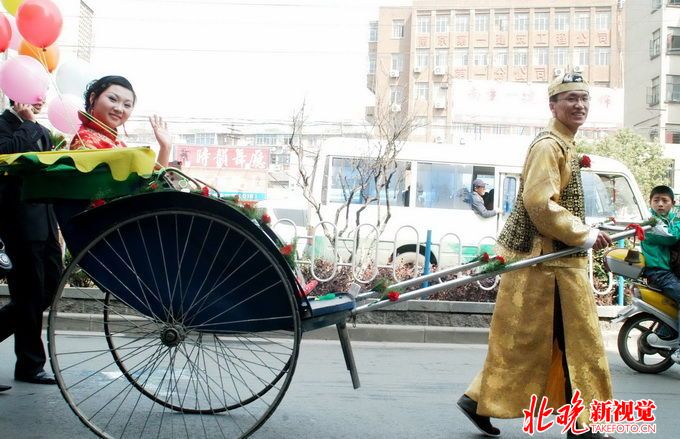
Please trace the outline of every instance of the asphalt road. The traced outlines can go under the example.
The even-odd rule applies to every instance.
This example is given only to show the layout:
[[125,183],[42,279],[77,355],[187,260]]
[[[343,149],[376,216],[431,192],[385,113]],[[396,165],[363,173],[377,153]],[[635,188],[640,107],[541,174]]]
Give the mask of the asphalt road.
[[[333,439],[338,438],[480,438],[467,419],[455,409],[455,402],[481,366],[487,349],[485,345],[423,344],[360,342],[353,345],[362,385],[360,389],[354,390],[344,364],[339,343],[331,341],[304,340],[295,374],[283,401],[271,417],[252,437],[261,439],[316,438]],[[15,388],[0,395],[0,439],[29,439],[33,438],[66,439],[95,437],[70,410],[56,386],[44,386],[13,382],[12,377],[14,359],[12,341],[0,343],[0,383],[11,384]],[[629,369],[612,350],[609,357],[615,389],[615,398],[632,400],[652,398],[656,403],[657,433],[654,438],[676,438],[680,429],[680,366],[674,366],[665,373],[657,375],[641,375]],[[521,430],[522,420],[496,420],[505,438],[528,438]],[[556,429],[534,437],[549,438],[562,437]],[[616,435],[617,438],[649,437],[652,435]]]

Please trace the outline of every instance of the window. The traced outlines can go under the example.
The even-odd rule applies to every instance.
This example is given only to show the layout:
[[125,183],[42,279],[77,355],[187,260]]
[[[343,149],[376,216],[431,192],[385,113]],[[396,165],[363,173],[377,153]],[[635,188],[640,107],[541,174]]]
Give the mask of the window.
[[502,48],[494,50],[494,58],[493,60],[494,66],[507,66],[508,62],[508,49]]
[[369,42],[377,42],[378,38],[378,22],[369,22]]
[[543,47],[541,48],[534,48],[533,64],[537,66],[545,66],[549,64],[548,53],[548,48]]
[[680,28],[676,27],[669,27],[668,30],[669,32],[667,40],[667,53],[672,54],[680,54]]
[[517,32],[526,32],[528,29],[528,17],[529,17],[528,13],[515,13],[514,16],[514,30]]
[[566,66],[568,63],[567,54],[568,56],[568,48],[564,47],[557,47],[553,49],[554,51],[554,60],[553,64],[556,66]]
[[413,120],[413,134],[418,135],[422,135],[422,136],[426,135],[427,132],[428,118],[424,116],[416,116]]
[[446,69],[448,65],[448,50],[446,49],[436,49],[435,52],[435,66],[438,67]]
[[455,17],[455,32],[460,32],[465,33],[469,32],[469,15],[458,15],[458,13]]
[[594,49],[595,55],[595,65],[605,66],[610,64],[609,60],[610,56],[610,50],[609,46],[604,48],[596,48]]
[[612,217],[625,222],[636,222],[642,219],[642,210],[646,211],[646,207],[638,206],[629,182],[623,175],[606,175],[587,171],[581,172],[584,196],[585,213],[589,223],[595,223]]
[[418,100],[423,100],[427,101],[429,97],[429,84],[426,82],[418,82],[416,83],[415,84],[415,99]]
[[680,0],[669,0],[668,2],[669,6],[676,6],[680,5]]
[[680,144],[680,125],[670,124],[666,124],[665,129],[666,138],[665,143]]
[[473,61],[475,66],[487,66],[488,64],[488,50],[484,49],[475,49],[473,53]]
[[[217,144],[216,137],[216,133],[196,133],[195,135],[195,139],[194,143],[200,145],[215,145]],[[274,144],[273,142],[269,144]]]
[[660,55],[661,50],[660,41],[660,29],[658,29],[652,33],[652,38],[650,41],[650,46],[649,50],[650,58],[653,58]]
[[536,12],[534,15],[534,31],[548,31],[549,27],[549,12]]
[[437,15],[436,18],[436,32],[439,33],[448,33],[449,31],[449,23],[450,17],[447,13],[447,15]]
[[489,30],[489,14],[487,13],[485,14],[475,14],[475,31],[478,32],[488,32]]
[[573,66],[585,66],[589,65],[589,49],[585,47],[579,47],[573,49]]
[[391,70],[395,70],[401,72],[403,69],[403,54],[397,53],[393,53],[391,56]]
[[455,49],[454,52],[454,58],[453,63],[454,61],[454,66],[467,66],[468,64],[468,49]]
[[588,31],[590,27],[590,16],[589,12],[577,12],[575,16],[575,29],[578,31]]
[[555,12],[555,30],[560,31],[569,31],[570,20],[570,16],[569,12]]
[[403,100],[403,91],[401,86],[391,86],[390,89],[390,104],[401,104]]
[[429,34],[430,32],[430,16],[428,15],[419,15],[417,18],[417,32],[421,34]]
[[503,216],[505,217],[510,214],[515,204],[518,185],[517,177],[511,176],[506,176],[503,181],[503,195],[502,206]]
[[652,2],[652,12],[653,12],[661,8],[662,2],[662,0],[651,0]]
[[399,39],[404,38],[404,20],[393,20],[392,25],[392,38]]
[[518,66],[526,66],[527,64],[527,49],[521,48],[516,48],[513,52],[513,65]]
[[428,68],[429,66],[429,50],[427,49],[417,49],[416,54],[416,67],[418,67],[422,69]]
[[473,165],[431,163],[419,162],[417,166],[417,190],[416,207],[448,209],[471,209],[469,202],[473,171]]
[[499,32],[504,32],[508,31],[508,21],[509,17],[507,13],[496,13],[494,17],[494,29]]
[[[332,157],[329,175],[330,179],[330,190],[328,194],[328,203],[345,203],[351,196],[351,204],[361,204],[364,198],[376,196],[375,182],[377,169],[372,160],[357,158]],[[390,199],[390,204],[396,206],[404,206],[404,199],[406,162],[398,161],[396,169],[392,175],[388,188],[387,195]],[[386,203],[384,188],[379,195],[381,205]]]
[[376,54],[371,53],[373,54],[369,54],[368,61],[368,74],[375,74],[376,70]]
[[611,11],[596,11],[596,29],[599,31],[609,31],[611,27]]
[[650,106],[654,106],[659,104],[660,100],[660,81],[659,77],[656,77],[651,80],[651,86],[647,92],[647,104]]
[[666,102],[680,102],[680,75],[666,75]]

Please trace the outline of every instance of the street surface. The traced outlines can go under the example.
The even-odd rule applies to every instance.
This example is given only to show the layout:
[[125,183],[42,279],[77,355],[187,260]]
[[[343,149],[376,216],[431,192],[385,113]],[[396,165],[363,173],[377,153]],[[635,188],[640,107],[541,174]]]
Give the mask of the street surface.
[[[325,439],[355,438],[370,439],[395,438],[480,438],[469,422],[455,407],[455,402],[482,365],[487,345],[419,344],[363,342],[353,344],[362,387],[354,391],[337,341],[303,340],[297,368],[290,387],[274,414],[253,437],[262,439],[314,438]],[[14,358],[12,340],[0,344],[0,382],[14,386],[11,390],[0,395],[0,439],[67,439],[95,437],[70,410],[56,386],[43,386],[15,382],[12,378]],[[615,351],[609,350],[616,399],[632,400],[652,398],[656,404],[657,433],[654,438],[677,438],[680,430],[680,366],[676,365],[661,375],[641,375],[625,366]],[[507,439],[528,438],[521,430],[522,419],[494,421]],[[564,438],[554,426],[546,433],[534,435],[540,438]],[[645,438],[653,435],[616,435],[616,438]]]

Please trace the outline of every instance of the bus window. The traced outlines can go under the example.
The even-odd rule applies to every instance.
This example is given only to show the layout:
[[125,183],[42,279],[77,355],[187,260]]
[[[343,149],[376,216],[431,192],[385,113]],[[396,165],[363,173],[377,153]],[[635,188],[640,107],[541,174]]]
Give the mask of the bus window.
[[509,215],[513,208],[516,200],[517,194],[517,177],[513,176],[506,176],[503,180],[503,193],[502,208],[503,216]]
[[591,172],[582,172],[582,176],[585,200],[586,217],[592,222],[596,222],[603,221],[611,217],[622,222],[637,222],[643,220],[641,208],[636,201],[633,192],[627,179],[622,175],[610,175],[598,174]]
[[430,163],[419,162],[417,169],[417,190],[416,207],[452,209],[470,209],[470,190],[473,172],[472,165]]
[[[351,158],[333,157],[330,161],[330,189],[327,194],[329,203],[345,203],[348,197],[352,196],[351,204],[363,204],[367,198],[376,198],[376,188],[375,175],[378,170],[375,164],[375,160],[370,160],[358,158]],[[389,181],[386,192],[384,186],[379,193],[380,204],[385,204],[387,195],[392,206],[404,206],[406,198],[406,162],[401,161],[396,163],[396,167],[387,170]]]

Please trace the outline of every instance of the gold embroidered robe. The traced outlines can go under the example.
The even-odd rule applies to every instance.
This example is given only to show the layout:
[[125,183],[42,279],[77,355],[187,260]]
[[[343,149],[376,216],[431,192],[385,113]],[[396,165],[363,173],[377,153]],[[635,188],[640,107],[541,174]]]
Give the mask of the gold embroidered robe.
[[[598,321],[596,306],[587,274],[587,258],[579,256],[563,258],[528,268],[503,274],[491,324],[488,352],[484,366],[465,393],[479,403],[477,414],[499,418],[512,418],[523,417],[522,409],[528,409],[531,395],[548,396],[551,406],[557,408],[565,403],[565,386],[561,352],[553,335],[553,323],[556,285],[561,304],[566,357],[572,389],[581,391],[585,409],[579,418],[579,423],[588,424],[590,403],[593,399],[602,400],[611,399],[611,379]],[[534,236],[529,253],[517,253],[498,245],[497,252],[512,260],[552,253],[555,239],[569,246],[584,246],[589,236],[590,228],[559,204],[559,197],[571,177],[571,164],[575,149],[572,133],[559,120],[551,119],[547,130],[562,140],[564,145],[550,138],[540,140],[530,148],[524,165],[522,199],[531,220],[539,233]]]

